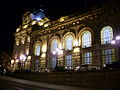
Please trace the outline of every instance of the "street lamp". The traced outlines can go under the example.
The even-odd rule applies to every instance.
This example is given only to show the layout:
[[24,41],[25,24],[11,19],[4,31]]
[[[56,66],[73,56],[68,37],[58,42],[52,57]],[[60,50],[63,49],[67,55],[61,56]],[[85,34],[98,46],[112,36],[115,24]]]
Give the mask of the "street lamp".
[[[59,49],[61,48],[55,48],[57,49],[53,51],[52,54],[56,56],[56,59],[58,58],[58,55],[62,55],[63,54],[63,50]],[[56,66],[57,68],[58,64],[58,60],[56,60]]]
[[20,58],[22,65],[22,69],[24,69],[24,64],[26,63],[24,63],[26,59],[26,56],[25,55],[21,55]]
[[111,44],[119,46],[118,47],[118,58],[120,61],[120,35],[119,35],[115,37],[116,38],[112,40],[111,43]]

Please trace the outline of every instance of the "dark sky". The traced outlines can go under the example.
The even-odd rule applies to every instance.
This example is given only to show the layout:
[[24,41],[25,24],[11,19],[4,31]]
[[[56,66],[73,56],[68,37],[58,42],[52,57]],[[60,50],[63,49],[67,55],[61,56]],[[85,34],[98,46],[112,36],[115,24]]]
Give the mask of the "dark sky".
[[22,20],[21,18],[23,14],[27,11],[35,9],[40,9],[40,8],[44,9],[45,12],[47,17],[49,17],[51,19],[56,19],[61,17],[59,16],[69,15],[77,12],[81,12],[85,10],[87,8],[95,6],[105,2],[112,1],[110,0],[9,0],[5,1],[5,0],[0,3],[0,18],[1,16],[0,23],[1,21],[0,26],[0,52],[4,50],[4,51],[12,53],[14,41],[14,37],[13,34],[16,30],[16,28],[20,25]]

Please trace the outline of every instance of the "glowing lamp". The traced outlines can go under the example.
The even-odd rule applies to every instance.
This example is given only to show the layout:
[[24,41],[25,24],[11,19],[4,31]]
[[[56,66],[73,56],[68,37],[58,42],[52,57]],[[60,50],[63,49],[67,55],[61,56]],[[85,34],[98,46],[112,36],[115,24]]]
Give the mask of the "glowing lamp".
[[56,51],[51,52],[53,53],[54,56],[56,53]]
[[39,17],[37,17],[36,20],[39,21],[42,19]]
[[59,50],[58,55],[62,55],[63,54],[63,50]]
[[116,40],[120,40],[120,36],[116,36]]
[[113,40],[112,39],[111,44],[115,44],[116,42],[117,41]]
[[25,55],[21,55],[20,58],[20,60],[25,61],[26,57]]

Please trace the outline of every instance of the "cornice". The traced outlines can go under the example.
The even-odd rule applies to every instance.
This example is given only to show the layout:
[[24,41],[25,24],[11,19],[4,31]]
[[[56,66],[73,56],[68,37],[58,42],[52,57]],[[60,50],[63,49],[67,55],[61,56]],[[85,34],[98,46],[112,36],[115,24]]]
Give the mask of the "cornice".
[[96,19],[99,17],[106,15],[112,14],[110,15],[114,14],[113,9],[114,8],[120,5],[118,4],[114,4],[116,5],[109,5],[105,7],[99,8],[95,10],[90,11],[86,13],[82,13],[84,14],[73,16],[75,15],[67,16],[70,17],[66,20],[62,22],[59,22],[55,21],[58,23],[55,23],[47,27],[39,28],[36,30],[31,32],[33,33],[30,34],[35,35],[40,34],[42,37],[42,35],[46,35],[52,33],[54,33],[56,31],[60,31],[65,29],[69,27],[69,28],[75,26],[83,24],[86,22]]

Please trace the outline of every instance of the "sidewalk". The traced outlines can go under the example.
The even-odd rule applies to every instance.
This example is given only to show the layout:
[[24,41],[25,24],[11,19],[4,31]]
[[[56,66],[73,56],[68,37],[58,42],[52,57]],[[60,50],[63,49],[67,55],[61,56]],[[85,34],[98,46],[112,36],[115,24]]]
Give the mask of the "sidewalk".
[[101,89],[97,89],[85,88],[77,87],[71,86],[59,85],[44,83],[38,82],[26,80],[18,79],[12,77],[4,76],[0,75],[0,79],[5,80],[6,80],[19,83],[29,85],[35,86],[48,88],[52,89],[61,90],[99,90]]

